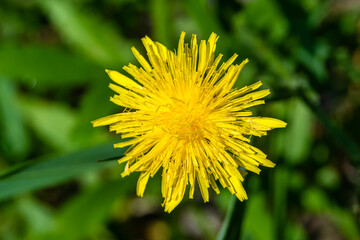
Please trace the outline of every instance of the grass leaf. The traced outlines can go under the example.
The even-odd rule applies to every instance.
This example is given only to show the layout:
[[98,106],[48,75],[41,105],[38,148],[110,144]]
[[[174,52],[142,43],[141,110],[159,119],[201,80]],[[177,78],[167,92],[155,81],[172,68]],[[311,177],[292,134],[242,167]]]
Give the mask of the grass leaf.
[[100,146],[63,156],[50,158],[26,166],[13,174],[7,174],[7,176],[0,180],[0,200],[12,197],[26,192],[33,191],[38,189],[55,185],[73,178],[79,177],[80,175],[90,171],[99,170],[111,166],[115,166],[117,165],[116,161],[108,161],[100,162],[97,160],[120,157],[124,154],[125,149],[114,149],[112,144],[105,144],[107,145]]

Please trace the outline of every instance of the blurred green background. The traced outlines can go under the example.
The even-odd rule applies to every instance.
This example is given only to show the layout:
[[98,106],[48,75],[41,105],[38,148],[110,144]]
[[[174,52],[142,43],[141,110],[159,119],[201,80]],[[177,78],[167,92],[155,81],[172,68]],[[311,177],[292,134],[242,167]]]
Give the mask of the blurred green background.
[[[231,200],[230,194],[224,188],[219,195],[212,194],[210,203],[204,204],[198,191],[194,200],[185,199],[171,214],[164,213],[161,207],[160,174],[150,181],[143,198],[138,198],[135,193],[137,174],[121,179],[120,175],[124,166],[112,161],[97,161],[123,155],[124,150],[111,147],[120,137],[109,133],[107,128],[92,128],[90,121],[123,110],[108,100],[113,93],[106,87],[110,81],[105,72],[105,68],[119,70],[130,62],[137,64],[129,49],[134,45],[144,54],[140,38],[147,35],[174,50],[181,31],[187,32],[187,41],[194,32],[201,39],[207,39],[212,31],[219,35],[217,54],[223,53],[227,59],[235,52],[240,56],[238,62],[247,57],[249,61],[236,84],[239,87],[261,80],[272,92],[265,105],[254,109],[258,115],[279,118],[289,123],[287,128],[273,131],[261,139],[254,138],[253,144],[263,150],[278,165],[273,169],[264,169],[259,176],[249,173],[244,183],[250,199],[235,207],[233,214],[237,220],[228,222],[227,228],[240,232],[240,239],[255,240],[308,239],[360,239],[360,173],[360,126],[360,2],[356,0],[240,0],[234,1],[202,0],[167,1],[158,0],[0,0],[0,240],[29,239],[96,240],[135,239],[214,239],[221,227]],[[239,239],[236,235],[225,239]]]

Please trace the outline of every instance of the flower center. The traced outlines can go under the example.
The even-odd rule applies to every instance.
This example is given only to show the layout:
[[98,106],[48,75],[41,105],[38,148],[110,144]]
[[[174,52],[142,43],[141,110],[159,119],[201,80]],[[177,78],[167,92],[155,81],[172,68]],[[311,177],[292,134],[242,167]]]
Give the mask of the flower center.
[[180,140],[190,141],[190,142],[203,137],[203,133],[206,123],[206,115],[204,106],[200,103],[189,102],[185,103],[180,100],[174,99],[172,103],[168,105],[160,107],[158,113],[158,126],[166,133],[171,135],[176,138]]

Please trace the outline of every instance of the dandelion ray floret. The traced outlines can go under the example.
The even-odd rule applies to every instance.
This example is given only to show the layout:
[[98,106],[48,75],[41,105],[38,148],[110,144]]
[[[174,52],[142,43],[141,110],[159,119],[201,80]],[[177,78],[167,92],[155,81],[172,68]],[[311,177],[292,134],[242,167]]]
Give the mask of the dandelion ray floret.
[[233,64],[237,56],[236,54],[219,66],[222,55],[215,57],[215,50],[218,36],[213,32],[207,41],[202,40],[198,46],[196,35],[192,36],[190,44],[184,42],[186,33],[182,32],[180,38],[177,51],[170,51],[165,46],[146,37],[142,38],[147,54],[148,62],[133,46],[132,50],[141,67],[130,64],[123,68],[133,79],[116,71],[106,70],[109,76],[116,84],[110,83],[109,87],[117,94],[109,99],[114,103],[125,108],[124,112],[101,118],[92,122],[94,127],[109,125],[110,130],[120,134],[124,141],[113,146],[117,148],[130,147],[118,163],[126,163],[123,177],[135,172],[141,172],[137,185],[137,195],[143,196],[148,179],[154,176],[158,171],[162,171],[161,193],[164,199],[163,205],[166,212],[171,212],[183,199],[187,186],[189,185],[189,197],[193,199],[196,181],[205,202],[209,201],[209,187],[219,194],[218,182],[223,188],[226,188],[241,201],[248,198],[242,184],[243,174],[238,167],[260,174],[260,165],[271,168],[275,166],[263,152],[250,144],[251,136],[264,136],[270,129],[286,127],[286,123],[278,119],[262,117],[254,117],[248,108],[265,103],[262,99],[269,94],[270,90],[257,90],[263,83],[258,82],[240,89],[232,89],[247,59],[240,64]]

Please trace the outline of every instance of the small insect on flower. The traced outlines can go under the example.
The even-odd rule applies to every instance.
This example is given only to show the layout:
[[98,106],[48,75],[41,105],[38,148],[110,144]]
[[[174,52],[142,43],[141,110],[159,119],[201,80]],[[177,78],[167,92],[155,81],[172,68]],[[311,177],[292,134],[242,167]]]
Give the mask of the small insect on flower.
[[110,131],[114,131],[129,140],[113,145],[116,149],[131,146],[118,162],[126,164],[122,177],[134,172],[141,172],[137,185],[137,195],[143,196],[147,181],[162,168],[162,178],[161,189],[164,200],[163,204],[166,212],[171,212],[183,199],[187,186],[190,185],[189,198],[193,198],[196,180],[205,203],[209,201],[209,187],[219,194],[218,182],[241,200],[247,199],[247,195],[242,185],[243,173],[238,167],[260,174],[259,165],[270,167],[275,166],[262,151],[249,144],[251,136],[264,136],[270,129],[286,127],[286,122],[272,118],[254,117],[248,108],[265,103],[261,99],[270,94],[269,90],[254,91],[263,84],[258,82],[240,89],[232,89],[242,69],[249,59],[245,59],[240,65],[232,65],[238,55],[235,54],[227,61],[219,65],[222,55],[215,57],[215,50],[218,37],[215,33],[211,34],[207,42],[203,39],[198,46],[196,35],[192,35],[190,44],[184,43],[185,33],[181,32],[177,51],[171,51],[161,44],[153,41],[147,36],[141,39],[146,49],[149,62],[133,47],[132,51],[142,68],[131,64],[123,68],[133,79],[127,77],[116,71],[106,70],[109,76],[116,84],[110,83],[109,87],[117,93],[110,101],[124,107],[126,111],[92,121],[93,127],[110,125]]

